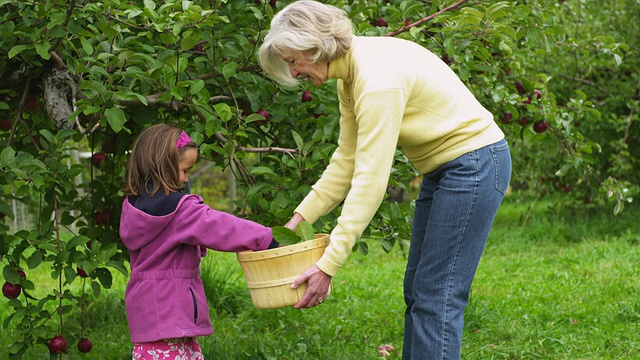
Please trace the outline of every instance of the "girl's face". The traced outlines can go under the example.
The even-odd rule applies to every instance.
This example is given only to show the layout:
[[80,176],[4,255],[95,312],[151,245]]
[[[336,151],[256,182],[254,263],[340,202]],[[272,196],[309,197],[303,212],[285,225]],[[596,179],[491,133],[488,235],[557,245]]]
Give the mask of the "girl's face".
[[301,52],[299,51],[291,51],[280,54],[284,61],[288,64],[292,77],[297,78],[305,78],[315,86],[320,86],[327,80],[328,74],[328,62],[310,63],[305,60],[314,52],[311,50]]
[[194,147],[190,147],[185,149],[179,161],[179,169],[180,183],[184,184],[188,182],[189,178],[189,172],[195,164],[197,159],[197,151]]

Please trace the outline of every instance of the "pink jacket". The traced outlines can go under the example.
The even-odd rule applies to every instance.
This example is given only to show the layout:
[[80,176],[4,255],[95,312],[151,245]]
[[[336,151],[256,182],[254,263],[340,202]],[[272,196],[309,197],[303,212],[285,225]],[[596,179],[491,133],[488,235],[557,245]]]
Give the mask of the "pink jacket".
[[207,301],[199,271],[200,259],[206,252],[206,248],[228,252],[236,252],[244,250],[262,250],[267,248],[273,239],[271,229],[251,221],[242,219],[227,213],[216,211],[207,206],[199,195],[185,195],[180,198],[174,211],[164,216],[154,216],[136,208],[127,199],[123,202],[120,229],[121,239],[130,252],[131,276],[125,292],[125,303],[132,342],[149,342],[163,339],[209,335],[213,333]]

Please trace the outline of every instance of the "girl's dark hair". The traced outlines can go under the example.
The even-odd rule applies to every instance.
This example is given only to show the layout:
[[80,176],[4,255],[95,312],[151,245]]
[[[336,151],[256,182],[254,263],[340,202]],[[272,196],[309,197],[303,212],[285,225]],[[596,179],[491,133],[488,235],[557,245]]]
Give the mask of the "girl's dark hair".
[[180,183],[179,168],[179,161],[188,147],[197,149],[196,143],[191,141],[178,152],[176,145],[177,140],[180,136],[181,130],[173,126],[165,124],[157,124],[144,129],[137,138],[130,156],[125,182],[124,192],[126,196],[132,195],[137,197],[143,191],[148,191],[150,195],[154,195],[161,188],[165,194],[181,190],[184,185]]

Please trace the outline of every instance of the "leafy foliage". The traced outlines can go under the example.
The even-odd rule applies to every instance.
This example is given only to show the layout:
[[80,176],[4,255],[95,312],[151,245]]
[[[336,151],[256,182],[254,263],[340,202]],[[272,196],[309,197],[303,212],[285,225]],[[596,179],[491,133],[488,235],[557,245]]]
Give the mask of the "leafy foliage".
[[[330,83],[321,88],[282,89],[266,78],[257,65],[255,53],[274,13],[289,1],[193,0],[20,1],[0,0],[0,168],[0,239],[0,253],[5,281],[18,282],[28,292],[38,284],[20,277],[18,271],[51,266],[51,277],[59,280],[58,288],[42,299],[21,298],[8,301],[16,311],[4,324],[13,324],[21,335],[8,350],[18,356],[28,348],[63,333],[68,339],[81,338],[84,324],[76,309],[84,306],[88,293],[72,294],[66,286],[76,281],[88,282],[95,296],[111,286],[113,269],[126,274],[127,254],[118,237],[119,207],[124,197],[120,191],[128,152],[136,135],[149,124],[166,121],[184,128],[199,144],[200,156],[232,172],[237,180],[236,213],[262,223],[283,224],[327,164],[335,147],[339,117],[334,86]],[[637,2],[606,0],[588,2],[539,0],[499,1],[338,0],[330,2],[347,10],[358,34],[372,36],[392,35],[412,40],[436,53],[454,69],[485,106],[493,112],[510,140],[514,157],[514,189],[542,195],[553,192],[567,192],[562,205],[597,207],[612,202],[616,214],[638,191],[638,160],[640,56],[626,43],[634,43],[640,33]],[[385,201],[363,238],[379,240],[388,252],[397,244],[403,250],[410,236],[411,203]],[[42,84],[55,70],[65,72],[72,79],[59,87],[73,88],[66,96],[74,110],[68,125],[52,121],[53,102]],[[399,151],[389,184],[408,194],[415,193],[418,175]],[[32,225],[21,230],[9,225],[17,216],[13,203],[24,204],[32,216]],[[339,209],[314,226],[318,232],[330,232]],[[313,101],[300,101],[303,90],[312,92]],[[356,244],[363,253],[368,250],[367,240]],[[80,280],[78,267],[89,276]]]

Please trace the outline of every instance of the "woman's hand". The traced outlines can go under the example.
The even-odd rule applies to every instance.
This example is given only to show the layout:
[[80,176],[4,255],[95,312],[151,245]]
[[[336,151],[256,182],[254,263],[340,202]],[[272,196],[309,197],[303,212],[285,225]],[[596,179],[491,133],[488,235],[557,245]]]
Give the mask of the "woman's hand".
[[292,217],[284,226],[295,232],[297,228],[297,225],[306,220],[300,214],[296,212]]
[[292,290],[307,282],[307,289],[304,295],[297,304],[294,305],[294,308],[309,308],[321,304],[325,299],[329,293],[332,278],[321,270],[314,264],[292,283]]

